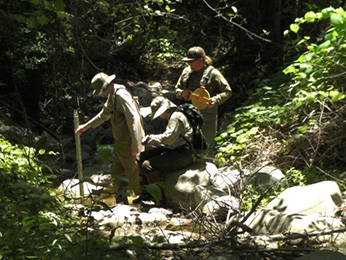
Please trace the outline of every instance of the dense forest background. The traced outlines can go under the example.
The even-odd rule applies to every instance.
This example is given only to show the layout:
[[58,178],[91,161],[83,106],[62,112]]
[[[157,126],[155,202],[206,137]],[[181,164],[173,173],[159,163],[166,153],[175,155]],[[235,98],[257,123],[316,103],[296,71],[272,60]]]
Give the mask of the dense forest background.
[[[190,46],[199,45],[205,48],[206,52],[214,61],[214,65],[222,71],[234,90],[234,95],[226,110],[232,110],[247,98],[247,91],[255,88],[258,80],[274,73],[281,67],[291,62],[297,53],[296,49],[292,48],[295,39],[284,39],[283,33],[296,18],[304,15],[307,10],[316,10],[332,5],[336,7],[342,5],[341,1],[253,1],[249,3],[244,1],[92,1],[75,1],[71,2],[60,0],[54,1],[26,0],[28,1],[1,2],[1,76],[1,101],[13,118],[22,123],[29,122],[31,127],[37,127],[32,120],[23,120],[28,116],[38,122],[49,121],[45,125],[58,134],[70,131],[71,109],[76,103],[76,97],[81,98],[81,104],[90,90],[89,83],[93,75],[100,71],[108,73],[116,73],[118,77],[134,81],[159,81],[166,87],[173,87],[184,65],[180,61]],[[308,28],[315,31],[316,38],[323,28]]]
[[[346,171],[345,158],[345,126],[346,113],[344,97],[346,16],[343,9],[345,1],[258,0],[246,1],[206,0],[172,1],[168,0],[136,1],[78,0],[74,1],[56,0],[21,0],[17,1],[0,1],[0,118],[3,123],[20,125],[38,135],[44,131],[48,132],[58,140],[63,136],[73,133],[73,110],[77,108],[86,115],[94,115],[87,102],[91,95],[90,80],[97,72],[114,73],[120,78],[132,81],[159,82],[167,89],[173,88],[185,64],[180,61],[190,47],[197,45],[202,46],[229,82],[233,90],[233,96],[220,109],[220,129],[217,137],[218,149],[216,156],[218,166],[231,165],[239,169],[247,168],[254,169],[265,164],[273,164],[288,174],[299,184],[306,184],[319,179],[332,178],[344,187],[342,179]],[[77,250],[84,250],[84,236],[73,237],[73,241],[81,247],[77,249],[70,244],[76,225],[66,225],[63,233],[49,227],[41,210],[55,210],[63,214],[50,194],[48,186],[42,190],[42,184],[49,184],[51,176],[43,175],[32,161],[30,150],[18,150],[1,138],[3,180],[0,185],[0,202],[7,212],[0,220],[7,223],[5,228],[0,228],[0,237],[6,237],[0,248],[0,254],[25,259],[25,255],[45,255],[49,260],[52,255],[65,257],[56,259],[72,259]],[[51,232],[49,238],[54,240],[47,246],[40,231]],[[34,235],[35,248],[25,239],[28,233]],[[18,162],[13,155],[27,157],[28,163]],[[73,223],[67,213],[61,221],[65,223]]]

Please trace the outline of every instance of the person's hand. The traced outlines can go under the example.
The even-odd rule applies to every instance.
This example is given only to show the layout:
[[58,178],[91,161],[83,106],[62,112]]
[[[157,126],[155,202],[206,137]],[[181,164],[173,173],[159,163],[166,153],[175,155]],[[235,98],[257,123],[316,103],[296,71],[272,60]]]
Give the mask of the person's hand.
[[211,108],[215,106],[216,105],[214,101],[211,99],[210,98],[210,102],[208,104],[208,108]]
[[87,123],[84,124],[80,125],[79,125],[77,129],[76,128],[75,133],[77,133],[81,134],[86,131],[92,126]]
[[132,156],[136,156],[139,152],[139,150],[140,149],[135,148],[131,149],[131,154]]
[[182,97],[183,99],[188,101],[190,97],[190,93],[192,93],[188,90],[183,90],[182,95]]
[[143,139],[142,137],[141,143],[142,145],[146,145],[149,141],[149,135],[145,136]]

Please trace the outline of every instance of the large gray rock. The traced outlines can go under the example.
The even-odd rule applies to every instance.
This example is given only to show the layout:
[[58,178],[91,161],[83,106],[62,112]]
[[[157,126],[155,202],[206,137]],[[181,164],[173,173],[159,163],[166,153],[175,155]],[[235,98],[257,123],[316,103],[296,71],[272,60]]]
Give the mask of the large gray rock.
[[248,183],[252,185],[257,191],[262,192],[266,191],[268,188],[275,187],[275,188],[279,186],[282,187],[288,187],[288,181],[284,174],[278,169],[272,166],[264,166],[255,173],[250,176],[249,179]]
[[297,260],[346,260],[346,255],[343,254],[335,251],[327,250],[319,250],[301,257],[294,259]]
[[342,202],[342,198],[340,190],[338,186],[335,182],[331,181],[325,181],[314,184],[307,186],[302,186],[292,187],[285,190],[281,194],[268,204],[268,209],[278,210],[277,211],[288,215],[293,214],[315,215],[322,216],[334,216],[337,209],[337,205],[340,205]]
[[283,214],[279,212],[274,210],[267,210],[269,209],[257,211],[253,214],[243,223],[252,229],[251,234],[255,235],[264,234],[278,234],[284,232],[304,234],[307,233],[323,231],[327,231],[344,228],[344,226],[340,219],[333,218],[331,217],[309,216],[298,214]]
[[203,206],[202,211],[207,216],[212,216],[217,220],[223,221],[228,219],[232,216],[238,213],[240,207],[239,200],[239,199],[229,195],[225,195],[227,196],[222,196],[218,198],[211,200]]
[[227,194],[221,190],[220,190],[209,184],[204,186],[202,185],[197,185],[196,184],[193,196],[194,194],[194,199],[196,203],[202,207],[205,204],[210,201],[218,199],[218,198],[223,196]]
[[[201,202],[202,195],[195,194],[200,191],[195,187],[197,186],[206,187],[210,185],[210,174],[217,171],[216,165],[199,160],[194,162],[187,168],[182,169],[177,171],[165,173],[163,175],[163,182],[168,187],[164,191],[166,199],[166,203],[170,206],[177,206],[185,208],[194,208],[198,206]],[[208,196],[213,196],[209,194]]]
[[218,172],[211,176],[211,183],[217,188],[226,192],[230,191],[230,188],[232,188],[238,185],[239,187],[239,182],[242,178],[243,176],[238,170],[225,168],[223,169],[219,169],[219,171]]
[[[65,195],[70,197],[73,198],[79,198],[81,197],[80,190],[80,181],[77,179],[66,179],[58,188],[57,190]],[[92,184],[87,182],[83,182],[82,185],[85,198],[93,193],[93,191],[97,191],[103,189],[103,187],[95,185]]]
[[[334,218],[334,214],[337,207],[342,202],[340,190],[335,182],[330,181],[326,181],[303,187],[294,187],[287,189],[271,202],[268,204],[267,209],[260,210],[251,215],[244,224],[248,225],[252,230],[252,234],[276,234],[284,232],[303,234],[314,232],[322,232],[346,228],[340,219]],[[322,236],[318,235],[318,239],[331,242],[337,236],[339,245],[344,245],[346,237],[344,233],[336,233],[336,235]]]
[[254,174],[246,170],[241,172],[238,170],[231,168],[226,168],[220,169],[216,174],[211,176],[211,182],[215,187],[228,193],[231,189],[234,194],[237,193],[237,190],[243,190],[247,186],[251,184],[253,188],[260,192],[264,191],[271,187],[277,187],[279,186],[284,187],[288,187],[288,183],[287,179],[283,173],[278,169],[272,166],[265,166],[257,170]]
[[159,223],[166,224],[168,220],[166,215],[161,212],[154,212],[152,213],[140,212],[133,206],[118,204],[110,210],[103,210],[96,212],[92,212],[92,217],[99,222],[102,227],[106,229],[110,230],[119,226],[122,226],[126,224],[131,224],[129,225],[137,224],[141,225],[146,224]]
[[137,97],[139,102],[139,105],[142,107],[146,107],[150,106],[151,102],[153,98],[153,95],[149,85],[143,82],[137,82],[135,86],[132,88],[130,90],[133,96]]

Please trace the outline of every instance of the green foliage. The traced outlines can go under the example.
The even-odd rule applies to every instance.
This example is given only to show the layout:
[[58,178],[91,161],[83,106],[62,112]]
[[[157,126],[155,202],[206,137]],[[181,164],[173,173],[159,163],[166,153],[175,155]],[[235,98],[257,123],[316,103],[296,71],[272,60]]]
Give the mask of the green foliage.
[[114,148],[114,146],[109,144],[103,144],[102,146],[98,140],[97,143],[96,150],[98,155],[103,162],[107,164],[111,162],[112,156],[112,152]]
[[86,229],[83,222],[73,216],[69,210],[63,207],[62,200],[54,194],[51,185],[51,181],[56,175],[44,175],[41,170],[40,163],[36,158],[36,154],[42,152],[29,147],[14,145],[0,137],[0,147],[1,151],[0,156],[0,206],[2,210],[0,217],[0,259],[79,259],[83,254],[83,259],[98,259],[103,253],[99,243],[102,243],[103,239],[95,239],[94,250],[91,257],[85,247]]
[[[248,185],[246,189],[245,188],[242,194],[242,200],[241,207],[243,210],[250,211],[253,206],[254,205],[255,205],[257,201],[260,197],[261,195],[254,189],[252,185]],[[263,203],[259,205],[266,205]]]
[[288,176],[288,180],[292,187],[293,186],[305,186],[307,183],[307,178],[301,171],[294,168],[290,168],[290,169],[286,171],[286,176]]
[[342,104],[345,97],[343,91],[346,57],[345,52],[346,18],[345,11],[341,8],[335,9],[330,7],[318,12],[309,12],[302,18],[297,18],[295,23],[290,26],[292,33],[299,33],[304,24],[311,23],[324,24],[326,30],[323,38],[318,42],[309,42],[312,37],[305,35],[297,38],[295,46],[305,46],[305,51],[290,65],[272,77],[258,82],[258,87],[253,93],[249,93],[249,99],[233,113],[229,114],[230,121],[225,130],[216,139],[219,148],[216,156],[220,164],[239,161],[244,165],[251,163],[259,153],[259,142],[265,142],[275,148],[274,151],[290,152],[290,143],[301,139],[304,135],[314,131],[320,127],[326,119],[312,116],[328,106],[337,107]]
[[181,49],[177,47],[174,43],[169,40],[171,39],[163,38],[157,38],[159,39],[152,38],[148,43],[148,48],[152,49],[151,54],[156,54],[155,61],[160,62],[175,61],[181,59],[184,55],[184,54]]
[[165,189],[167,189],[167,187],[164,183],[160,182],[156,182],[158,183],[153,183],[145,185],[144,187],[145,191],[146,191],[154,198],[156,205],[159,205],[161,201],[163,198],[163,194],[162,190]]
[[257,206],[260,207],[265,207],[269,202],[275,198],[282,192],[286,189],[284,188],[279,185],[272,187],[268,190],[266,194],[261,193],[257,190],[254,188],[252,184],[251,184],[247,186],[246,186],[241,195],[241,202],[240,207],[244,210],[249,211]]

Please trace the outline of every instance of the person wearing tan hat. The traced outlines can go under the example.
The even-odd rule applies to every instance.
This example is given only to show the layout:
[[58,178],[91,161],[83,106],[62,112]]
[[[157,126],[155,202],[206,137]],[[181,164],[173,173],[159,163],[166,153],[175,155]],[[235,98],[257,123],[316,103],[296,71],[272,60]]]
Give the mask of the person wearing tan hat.
[[221,72],[212,66],[212,61],[210,57],[206,56],[204,49],[199,46],[195,46],[188,49],[187,56],[181,60],[188,63],[188,65],[181,74],[175,87],[176,97],[184,102],[190,102],[190,93],[203,85],[210,95],[210,102],[206,108],[201,111],[204,118],[204,123],[202,130],[209,144],[209,156],[214,158],[214,151],[215,143],[214,139],[217,132],[218,106],[224,103],[232,94],[232,90],[227,81],[221,73]]
[[[109,119],[113,129],[112,133],[115,141],[115,145],[113,151],[113,163],[111,169],[111,173],[113,177],[113,184],[115,191],[128,190],[133,190],[137,196],[141,193],[139,169],[136,159],[136,155],[145,150],[140,140],[145,136],[142,119],[138,105],[124,84],[119,84],[115,83],[115,75],[108,75],[104,73],[98,73],[91,81],[91,85],[94,89],[93,94],[108,97],[101,111],[94,117],[86,123],[79,126],[75,132],[81,134],[91,127],[94,128],[100,125]],[[124,176],[128,181],[122,181],[117,176]]]
[[159,181],[161,172],[167,172],[181,169],[186,167],[194,160],[194,156],[189,144],[192,140],[193,134],[193,130],[186,116],[182,112],[176,111],[177,106],[166,98],[159,96],[154,99],[151,104],[152,118],[154,120],[159,117],[169,120],[165,131],[160,134],[152,134],[145,136],[142,140],[142,144],[154,148],[148,149],[140,154],[140,164],[149,183]]

